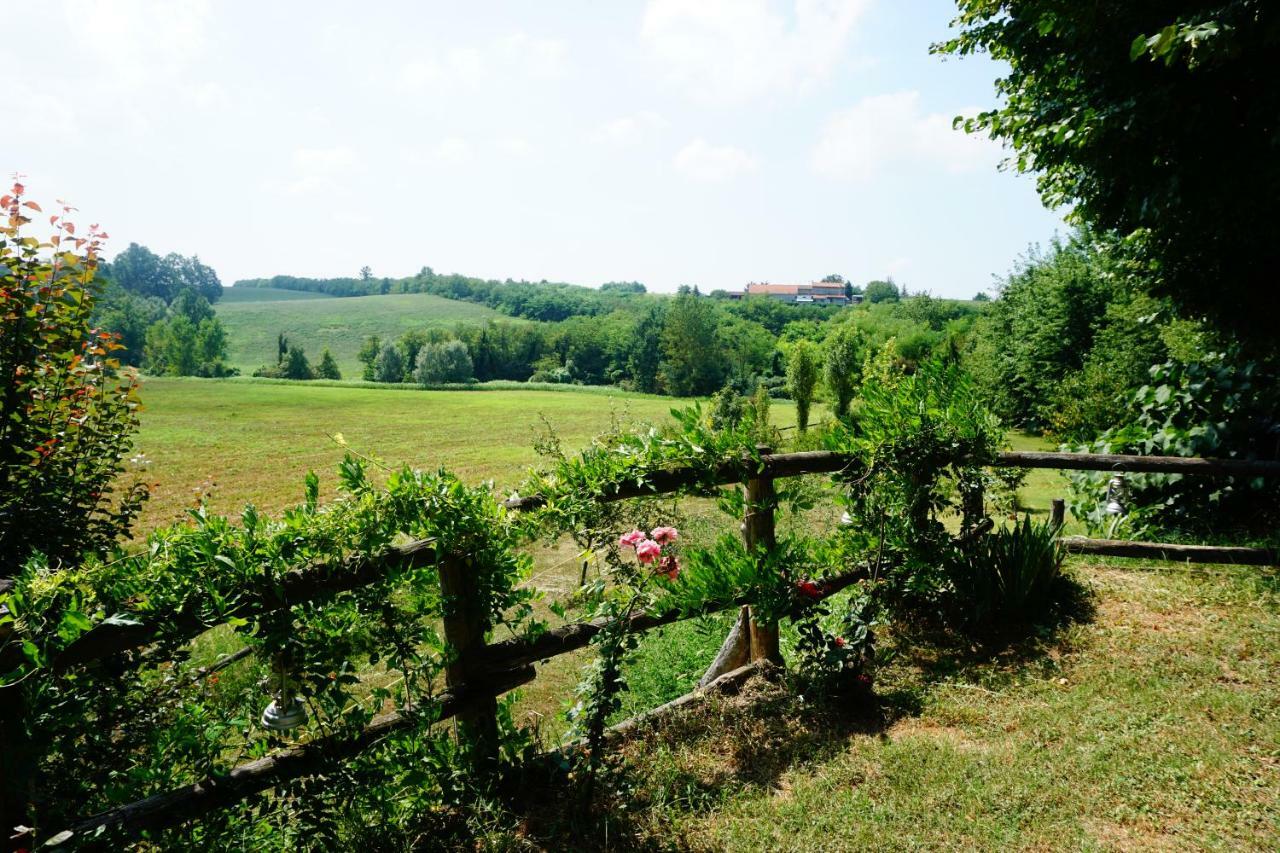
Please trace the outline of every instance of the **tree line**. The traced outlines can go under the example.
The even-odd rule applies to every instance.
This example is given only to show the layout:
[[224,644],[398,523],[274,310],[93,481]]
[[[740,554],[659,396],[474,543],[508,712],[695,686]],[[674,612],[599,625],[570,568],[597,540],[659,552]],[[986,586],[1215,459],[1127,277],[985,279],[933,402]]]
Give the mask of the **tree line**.
[[162,257],[134,242],[98,269],[95,283],[100,292],[94,308],[94,322],[99,328],[116,336],[122,348],[117,357],[125,365],[140,367],[153,374],[216,377],[231,376],[236,372],[226,365],[227,335],[212,306],[221,298],[223,287],[215,271],[195,257],[185,257],[173,252]]

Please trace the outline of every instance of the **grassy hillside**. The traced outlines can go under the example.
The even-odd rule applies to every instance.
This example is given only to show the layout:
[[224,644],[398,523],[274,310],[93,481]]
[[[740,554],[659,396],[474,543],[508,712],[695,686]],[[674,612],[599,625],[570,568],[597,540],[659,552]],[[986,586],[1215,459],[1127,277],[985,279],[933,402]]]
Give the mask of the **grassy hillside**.
[[271,301],[223,301],[216,306],[218,316],[226,327],[229,341],[229,363],[246,375],[263,364],[275,361],[277,335],[283,331],[292,341],[302,344],[312,361],[317,361],[325,345],[331,349],[345,378],[359,378],[359,364],[356,355],[364,338],[371,334],[393,338],[410,329],[438,326],[449,327],[459,323],[473,323],[501,315],[486,307],[423,294],[407,294],[345,298],[308,298]]
[[248,302],[265,302],[336,298],[327,294],[271,288],[237,287],[224,288],[219,305]]

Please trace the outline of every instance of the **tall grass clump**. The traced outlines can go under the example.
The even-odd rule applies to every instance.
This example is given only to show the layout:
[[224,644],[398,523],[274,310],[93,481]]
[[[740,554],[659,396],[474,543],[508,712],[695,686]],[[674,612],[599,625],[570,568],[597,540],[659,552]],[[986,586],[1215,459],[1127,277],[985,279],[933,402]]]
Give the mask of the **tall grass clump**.
[[955,616],[959,626],[972,632],[983,633],[1008,627],[1033,624],[1050,609],[1061,572],[1064,553],[1056,538],[1057,529],[1051,522],[1035,523],[1027,515],[1021,523],[995,531],[974,541],[971,546],[957,553],[949,568],[950,579],[955,595]]

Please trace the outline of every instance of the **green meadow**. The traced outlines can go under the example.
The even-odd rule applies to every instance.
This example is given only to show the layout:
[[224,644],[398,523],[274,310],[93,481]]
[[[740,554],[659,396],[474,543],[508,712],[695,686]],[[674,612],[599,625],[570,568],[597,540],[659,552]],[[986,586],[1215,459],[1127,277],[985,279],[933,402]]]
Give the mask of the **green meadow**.
[[391,340],[410,330],[434,327],[450,328],[459,323],[472,324],[501,316],[485,306],[423,294],[404,294],[338,298],[268,289],[260,292],[273,296],[291,292],[295,296],[265,300],[248,296],[249,287],[241,297],[234,296],[238,288],[228,288],[224,297],[216,306],[217,315],[226,329],[228,340],[228,364],[247,375],[265,364],[275,364],[278,335],[283,332],[292,343],[301,344],[313,363],[317,363],[325,346],[331,350],[345,378],[359,378],[361,367],[356,357],[364,339],[372,334]]

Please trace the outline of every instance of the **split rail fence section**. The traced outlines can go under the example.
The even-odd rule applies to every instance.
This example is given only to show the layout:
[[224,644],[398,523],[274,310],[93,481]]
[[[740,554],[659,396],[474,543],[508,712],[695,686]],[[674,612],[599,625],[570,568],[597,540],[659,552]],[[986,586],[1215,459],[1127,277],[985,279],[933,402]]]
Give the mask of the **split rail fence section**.
[[[356,738],[319,737],[234,768],[224,777],[189,785],[86,817],[49,840],[55,844],[83,839],[104,827],[118,827],[130,834],[178,825],[288,780],[320,772],[328,762],[353,757],[393,732],[422,723],[413,708],[377,716]],[[480,740],[496,737],[496,696],[535,679],[534,664],[585,647],[605,625],[600,621],[570,624],[547,631],[533,639],[516,638],[490,643],[485,639],[489,626],[464,615],[474,609],[447,605],[443,634],[457,654],[446,670],[447,691],[436,699],[435,720],[454,718]],[[466,558],[439,558],[430,541],[416,541],[373,557],[354,557],[334,565],[314,565],[293,571],[284,578],[284,600],[296,603],[320,599],[361,587],[381,576],[389,566],[438,564],[446,604],[471,596]],[[1280,477],[1280,462],[1037,452],[1003,452],[996,461],[998,466],[1128,472],[1153,472],[1209,476]],[[829,451],[765,454],[743,483],[747,500],[742,532],[748,544],[774,548],[773,481],[778,478],[839,472],[848,466],[850,458]],[[1067,537],[1061,541],[1070,553],[1162,560],[1259,565],[1280,565],[1280,555],[1269,549],[1180,545]],[[147,645],[157,635],[152,625],[100,625],[78,638],[53,664],[59,671]],[[700,480],[692,470],[675,469],[658,472],[643,486],[627,485],[600,500],[613,501],[670,493],[695,485]],[[777,626],[751,622],[751,661],[779,660]],[[644,631],[701,614],[639,614],[630,618],[630,631]],[[859,570],[825,580],[821,595],[829,597],[866,576]],[[192,639],[210,628],[192,614],[178,614],[177,622]],[[725,465],[716,482],[723,486],[742,481],[743,465]],[[522,511],[540,505],[539,496],[508,500],[507,507]],[[1065,510],[1060,499],[1053,505],[1053,520],[1061,527]],[[705,614],[742,605],[728,600],[707,607]]]

